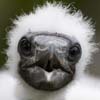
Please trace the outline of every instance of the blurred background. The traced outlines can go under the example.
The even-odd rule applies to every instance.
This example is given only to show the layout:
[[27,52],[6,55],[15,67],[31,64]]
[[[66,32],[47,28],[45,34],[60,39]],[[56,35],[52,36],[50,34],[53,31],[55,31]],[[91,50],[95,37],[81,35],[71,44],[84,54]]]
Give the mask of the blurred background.
[[[69,4],[70,3],[76,7],[77,9],[81,9],[82,13],[86,16],[87,16],[92,19],[95,24],[96,28],[96,34],[95,38],[96,42],[99,42],[100,40],[100,0],[0,0],[0,67],[3,66],[7,58],[4,52],[5,48],[7,48],[6,39],[7,32],[12,24],[12,20],[16,18],[16,16],[18,16],[22,14],[23,12],[28,13],[31,11],[33,11],[37,6],[41,6],[42,5],[47,1],[51,2],[56,1],[60,1],[65,5]],[[90,73],[95,76],[100,77],[100,52],[99,52],[94,56],[94,60],[93,62],[88,68]],[[75,8],[72,5],[73,9]]]

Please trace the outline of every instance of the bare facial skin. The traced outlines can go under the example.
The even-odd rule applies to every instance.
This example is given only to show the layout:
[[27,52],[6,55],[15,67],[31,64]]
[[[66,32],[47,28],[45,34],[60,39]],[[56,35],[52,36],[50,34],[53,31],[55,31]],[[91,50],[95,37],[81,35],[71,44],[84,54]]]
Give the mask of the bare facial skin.
[[73,37],[71,37],[63,35],[56,33],[41,32],[39,33],[29,33],[21,38],[18,44],[18,51],[20,55],[21,60],[20,61],[18,70],[20,75],[26,83],[33,87],[34,88],[40,90],[53,91],[62,88],[73,80],[75,72],[75,66],[76,64],[79,60],[81,56],[81,49],[80,45],[77,40],[73,39]]

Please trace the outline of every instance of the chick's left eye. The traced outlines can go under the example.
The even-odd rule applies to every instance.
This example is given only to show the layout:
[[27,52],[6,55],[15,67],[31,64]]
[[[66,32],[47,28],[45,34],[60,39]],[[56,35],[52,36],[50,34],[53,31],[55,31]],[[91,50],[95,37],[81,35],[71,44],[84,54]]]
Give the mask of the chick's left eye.
[[75,46],[71,48],[69,52],[71,56],[76,56],[80,53],[80,49],[76,46]]
[[76,45],[72,46],[69,50],[69,54],[68,58],[70,61],[74,61],[78,59],[80,57],[81,53],[81,49],[79,45]]

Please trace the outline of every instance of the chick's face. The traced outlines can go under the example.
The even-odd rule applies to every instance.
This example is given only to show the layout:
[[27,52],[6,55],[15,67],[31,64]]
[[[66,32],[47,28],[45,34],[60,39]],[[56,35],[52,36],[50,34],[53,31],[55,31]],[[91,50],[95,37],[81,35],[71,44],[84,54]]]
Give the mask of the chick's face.
[[18,52],[20,56],[20,61],[18,67],[18,71],[21,77],[27,84],[36,89],[39,90],[53,91],[62,88],[71,82],[71,80],[73,80],[75,73],[75,66],[79,60],[81,56],[81,47],[77,40],[73,37],[67,36],[68,35],[63,35],[59,33],[40,32],[34,32],[32,33],[28,33],[20,39],[19,43],[18,44]]

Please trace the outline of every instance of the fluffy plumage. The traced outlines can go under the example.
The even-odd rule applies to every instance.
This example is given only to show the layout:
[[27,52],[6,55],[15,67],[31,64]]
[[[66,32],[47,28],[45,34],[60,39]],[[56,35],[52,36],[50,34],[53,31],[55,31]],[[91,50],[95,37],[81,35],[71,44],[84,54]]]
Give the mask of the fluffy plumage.
[[[16,81],[11,79],[7,86],[8,87],[4,87],[3,90],[12,90],[7,92],[9,93],[4,93],[5,95],[10,93],[14,96],[14,99],[12,99],[13,97],[8,97],[4,96],[2,100],[12,100],[41,100],[77,100],[90,100],[88,99],[94,100],[98,100],[100,99],[99,92],[99,88],[98,90],[96,86],[95,88],[95,83],[99,81],[96,81],[96,80],[89,82],[93,79],[88,78],[84,75],[84,71],[87,65],[90,64],[92,56],[92,55],[96,50],[96,46],[94,40],[93,42],[93,37],[95,33],[95,29],[93,29],[93,25],[92,25],[90,20],[86,20],[86,17],[85,19],[80,11],[79,11],[71,13],[71,9],[68,5],[68,7],[63,7],[62,5],[52,4],[48,4],[41,7],[37,8],[34,14],[33,12],[32,12],[27,15],[28,14],[21,15],[23,16],[18,17],[18,19],[14,21],[14,25],[15,24],[11,31],[9,33],[8,37],[8,41],[9,49],[8,47],[6,54],[7,52],[8,59],[6,65],[10,70],[10,73],[15,76],[16,79],[19,79]],[[18,74],[17,71],[18,61],[19,63],[20,59],[19,55],[17,51],[17,47],[18,43],[22,36],[23,36],[28,32],[40,32],[42,31],[46,32],[45,31],[54,33],[56,32],[69,35],[69,36],[74,37],[78,40],[82,48],[82,55],[80,60],[76,66],[76,74],[73,81],[69,85],[62,89],[54,92],[50,92],[38,91],[30,87],[20,79]],[[6,79],[5,75],[3,78],[1,75],[1,79],[6,80]],[[0,81],[0,90],[2,86],[1,82]],[[2,97],[2,92],[0,95],[0,100]],[[13,95],[14,91],[16,95],[16,96]],[[10,85],[14,88],[9,88],[11,87],[8,85]],[[7,80],[10,78],[8,75]],[[13,83],[12,85],[9,83]],[[2,82],[6,83],[5,81]]]
[[77,66],[78,70],[76,71],[80,74],[82,74],[82,72],[87,64],[89,64],[90,61],[92,57],[91,56],[92,54],[95,50],[95,44],[92,39],[94,34],[95,34],[94,31],[93,26],[89,20],[86,20],[86,18],[83,18],[83,16],[81,12],[79,11],[71,13],[70,12],[70,8],[66,7],[65,9],[63,6],[59,5],[52,4],[48,4],[44,6],[40,8],[39,8],[35,11],[35,15],[32,11],[29,15],[23,15],[17,18],[19,19],[14,21],[15,26],[13,28],[9,33],[9,36],[8,41],[9,47],[7,51],[7,54],[9,58],[7,62],[7,66],[11,68],[12,70],[12,66],[15,66],[14,71],[17,65],[19,60],[20,60],[17,50],[17,46],[18,42],[21,38],[24,35],[28,32],[37,32],[46,31],[54,33],[56,32],[64,34],[66,34],[73,37],[73,36],[78,40],[81,45],[82,49],[82,56],[80,61]]

